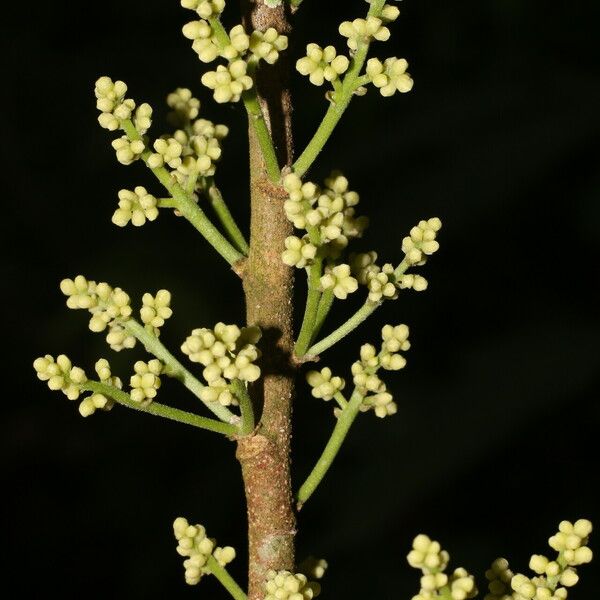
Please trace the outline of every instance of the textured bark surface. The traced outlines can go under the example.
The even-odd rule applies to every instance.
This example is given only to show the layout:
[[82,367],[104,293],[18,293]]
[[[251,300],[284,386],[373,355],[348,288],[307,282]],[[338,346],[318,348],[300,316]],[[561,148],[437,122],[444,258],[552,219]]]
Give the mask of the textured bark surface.
[[[293,511],[290,471],[291,410],[294,391],[294,369],[290,362],[293,346],[293,272],[280,260],[285,238],[292,234],[292,226],[285,216],[282,205],[286,196],[282,187],[269,182],[258,143],[250,123],[250,167],[251,219],[250,252],[244,271],[244,286],[248,324],[259,324],[263,331],[261,346],[263,351],[262,368],[264,376],[251,390],[256,412],[262,416],[255,433],[239,441],[237,455],[242,467],[247,504],[249,537],[249,600],[261,600],[263,596],[266,570],[294,569],[295,516]],[[287,87],[288,69],[285,58],[281,58],[275,66],[265,66],[260,69],[257,84],[264,115],[274,139],[280,166],[290,165],[292,156],[291,107],[289,91]],[[264,30],[272,26],[282,33],[289,32],[289,24],[283,8],[271,9],[259,1],[242,3],[248,29]]]

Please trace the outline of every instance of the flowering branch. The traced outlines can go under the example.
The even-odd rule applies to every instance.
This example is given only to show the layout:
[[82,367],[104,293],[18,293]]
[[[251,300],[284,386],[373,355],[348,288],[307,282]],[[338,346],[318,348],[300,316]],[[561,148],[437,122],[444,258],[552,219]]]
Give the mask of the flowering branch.
[[134,319],[128,319],[123,322],[123,327],[143,344],[147,351],[155,356],[168,367],[168,374],[182,382],[184,386],[188,389],[207,406],[207,408],[223,421],[230,424],[239,422],[239,418],[235,415],[226,407],[214,401],[208,401],[203,398],[202,390],[206,387],[187,370],[169,351],[161,342],[144,327]]
[[247,600],[247,596],[228,572],[225,567],[223,567],[212,555],[208,557],[207,565],[211,572],[219,581],[235,600]]
[[218,187],[216,186],[212,177],[207,177],[205,183],[205,189],[206,195],[214,211],[224,228],[230,240],[243,255],[247,256],[249,251],[248,243],[230,212],[228,207],[224,200]]
[[[141,157],[158,179],[172,196],[173,204],[229,264],[233,265],[245,257],[232,246],[215,227],[202,210],[183,188],[171,176],[164,166],[152,167],[147,163],[152,154],[151,149],[146,149],[141,153]],[[120,120],[120,125],[130,141],[141,141],[142,137],[130,119]]]
[[[368,38],[366,42],[362,40],[358,42],[358,47],[351,61],[350,66],[339,88],[335,93],[326,114],[313,137],[305,149],[292,166],[293,171],[300,177],[309,169],[325,145],[361,84],[359,77],[370,47],[370,42]],[[385,0],[373,0],[368,13],[368,17],[379,17],[385,4]],[[295,6],[299,6],[301,0]]]

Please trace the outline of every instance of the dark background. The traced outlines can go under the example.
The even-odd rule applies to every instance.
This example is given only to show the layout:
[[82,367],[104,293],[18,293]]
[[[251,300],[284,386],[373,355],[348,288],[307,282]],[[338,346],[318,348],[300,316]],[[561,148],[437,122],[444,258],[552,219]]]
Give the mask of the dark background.
[[[418,576],[404,561],[413,536],[425,530],[451,552],[452,564],[475,572],[483,589],[483,569],[498,555],[508,556],[522,572],[531,553],[546,552],[545,541],[561,519],[600,518],[597,463],[600,369],[598,303],[600,92],[597,3],[525,0],[406,0],[390,43],[373,45],[376,56],[406,56],[416,83],[412,93],[385,100],[373,91],[354,102],[310,176],[316,182],[336,167],[348,174],[373,225],[356,248],[376,248],[384,260],[399,260],[401,238],[418,219],[437,215],[443,220],[442,249],[424,269],[431,286],[425,294],[403,293],[324,360],[345,376],[362,342],[377,340],[382,323],[408,322],[413,343],[406,371],[386,376],[400,406],[397,416],[381,421],[367,413],[357,421],[331,473],[299,516],[299,558],[311,553],[330,560],[324,597],[408,599],[418,590]],[[231,126],[217,180],[230,205],[246,230],[247,204],[245,121],[241,106],[216,106],[198,80],[203,68],[178,30],[191,16],[174,1],[80,2],[29,3],[10,18],[2,42],[7,63],[3,96],[4,207],[4,337],[5,359],[1,466],[3,475],[5,580],[19,587],[18,597],[40,598],[52,590],[63,597],[122,598],[226,597],[209,577],[199,589],[186,588],[170,525],[177,514],[205,524],[213,537],[240,550],[232,571],[243,582],[245,566],[243,497],[232,446],[222,438],[119,409],[83,420],[72,404],[37,381],[30,364],[38,354],[65,352],[90,373],[97,357],[106,356],[125,380],[138,351],[111,354],[101,336],[88,332],[86,315],[65,310],[58,280],[79,273],[124,287],[135,298],[164,286],[173,292],[175,313],[161,338],[175,350],[191,328],[243,320],[239,283],[221,260],[187,223],[166,213],[143,228],[118,229],[110,223],[118,189],[145,183],[157,195],[161,191],[139,164],[125,168],[116,163],[107,132],[98,128],[92,90],[95,79],[104,73],[127,81],[132,97],[155,106],[154,135],[164,132],[164,96],[177,86],[190,86],[203,103],[202,116]],[[301,390],[295,406],[294,473],[298,485],[320,452],[333,425],[331,408]],[[339,21],[363,15],[366,5],[360,0],[329,2],[307,0],[298,14],[295,57],[307,42],[344,44],[335,31]],[[322,91],[295,77],[297,149],[305,145],[326,107]],[[582,581],[570,595],[581,600],[597,597],[600,578],[598,564],[581,569]],[[177,385],[166,383],[160,397],[178,406],[194,406]],[[362,301],[357,297],[336,305],[331,321],[340,322]],[[225,18],[231,27],[236,12],[231,1]]]

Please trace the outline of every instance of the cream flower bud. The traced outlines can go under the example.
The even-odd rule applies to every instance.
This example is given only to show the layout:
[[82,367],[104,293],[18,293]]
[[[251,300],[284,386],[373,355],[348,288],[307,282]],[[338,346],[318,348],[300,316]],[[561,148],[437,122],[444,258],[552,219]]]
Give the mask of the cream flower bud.
[[156,152],[150,155],[147,161],[148,166],[155,168],[161,167],[166,164],[174,169],[180,166],[182,161],[181,157],[183,152],[183,146],[174,138],[160,138],[154,141],[153,146]]
[[143,103],[136,109],[135,114],[133,118],[133,122],[136,129],[140,135],[145,134],[149,129],[151,127],[153,110],[151,106],[147,103]]
[[367,61],[366,72],[374,86],[378,88],[382,96],[387,97],[391,96],[397,92],[404,93],[408,92],[412,89],[414,81],[406,71],[408,64],[405,59],[399,59],[395,57],[391,57],[382,62],[375,58],[372,58]]
[[141,226],[145,224],[146,220],[153,221],[158,217],[157,199],[147,191],[143,186],[138,186],[132,191],[123,189],[118,192],[119,204],[112,217],[112,221],[116,226],[124,227],[130,222],[135,226]]
[[200,107],[200,102],[197,98],[193,97],[190,89],[186,88],[178,88],[167,96],[167,105],[172,109],[171,120],[180,123],[185,123],[195,119],[198,116]]
[[295,600],[309,600],[318,596],[320,592],[320,585],[314,582],[308,582],[307,577],[300,573],[295,574],[288,571],[279,571],[269,570],[266,575],[265,591],[266,593],[264,600],[280,600],[284,599]]
[[339,33],[344,37],[348,37],[347,44],[351,50],[356,51],[360,45],[368,43],[372,40],[384,41],[388,40],[390,36],[390,32],[388,28],[384,26],[381,19],[370,15],[367,19],[358,18],[351,22],[347,21],[343,22],[339,27]]
[[148,362],[138,361],[134,364],[134,368],[135,374],[130,378],[131,392],[131,399],[135,402],[145,405],[149,404],[156,396],[161,384],[159,376],[163,370],[163,365],[159,360],[153,359]]
[[149,293],[145,293],[142,298],[143,305],[140,311],[141,320],[144,324],[154,328],[154,334],[158,335],[158,329],[164,325],[165,320],[172,316],[172,309],[170,308],[171,296],[169,290],[161,289],[153,296]]

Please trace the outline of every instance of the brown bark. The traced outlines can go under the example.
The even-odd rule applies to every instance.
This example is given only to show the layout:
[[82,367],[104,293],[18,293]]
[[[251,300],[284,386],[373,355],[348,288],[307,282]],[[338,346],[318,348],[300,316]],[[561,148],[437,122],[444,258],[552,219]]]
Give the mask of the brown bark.
[[[284,189],[268,180],[257,139],[251,123],[249,127],[251,216],[250,251],[244,270],[244,288],[246,299],[247,322],[262,327],[263,377],[251,390],[256,413],[262,415],[255,433],[239,440],[237,455],[241,464],[247,502],[249,547],[249,600],[262,600],[263,596],[266,570],[294,569],[295,516],[293,512],[290,467],[291,412],[294,389],[294,368],[290,361],[293,348],[293,271],[284,265],[281,258],[285,238],[292,234],[292,226],[283,212]],[[287,87],[288,69],[284,56],[275,65],[261,67],[258,74],[257,87],[262,108],[273,138],[281,166],[290,165],[292,157],[291,114],[290,94]],[[281,33],[287,33],[290,28],[284,8],[270,9],[260,0],[243,2],[247,28],[263,30],[273,26]]]

